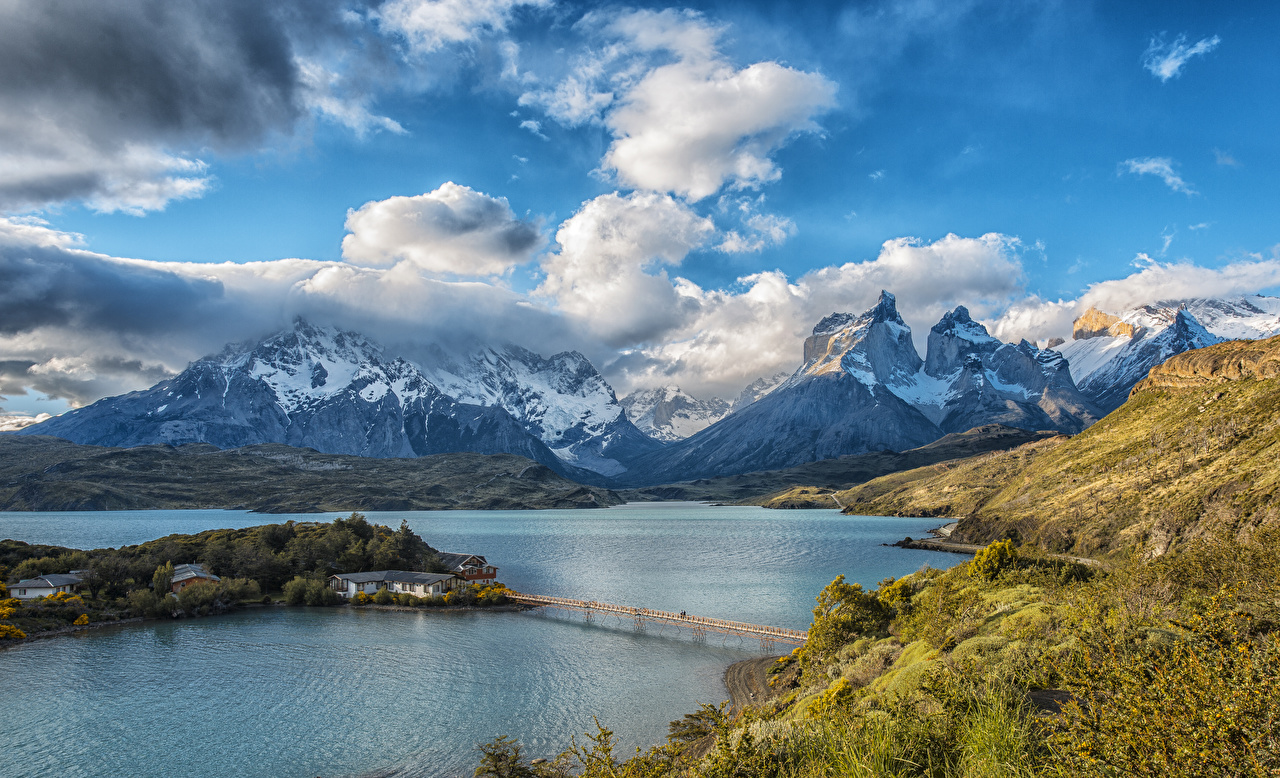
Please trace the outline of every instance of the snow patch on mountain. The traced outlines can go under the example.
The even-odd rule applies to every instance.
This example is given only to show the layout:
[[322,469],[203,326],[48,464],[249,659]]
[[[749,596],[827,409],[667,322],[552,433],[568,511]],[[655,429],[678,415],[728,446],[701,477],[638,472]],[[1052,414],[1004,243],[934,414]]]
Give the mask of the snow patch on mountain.
[[665,386],[656,388],[637,391],[619,400],[631,422],[644,433],[657,440],[668,442],[685,439],[725,417],[730,411],[730,404],[723,399],[714,397],[707,400],[698,400],[676,386]]
[[731,402],[730,413],[737,412],[766,396],[786,382],[792,374],[788,372],[780,372],[768,377],[760,377],[744,388],[740,394]]
[[486,346],[464,354],[452,354],[436,346],[423,361],[424,372],[443,392],[464,402],[503,408],[566,463],[611,476],[625,471],[630,458],[657,445],[632,425],[610,386],[585,356],[575,351],[562,352],[546,358],[521,347],[510,345]]

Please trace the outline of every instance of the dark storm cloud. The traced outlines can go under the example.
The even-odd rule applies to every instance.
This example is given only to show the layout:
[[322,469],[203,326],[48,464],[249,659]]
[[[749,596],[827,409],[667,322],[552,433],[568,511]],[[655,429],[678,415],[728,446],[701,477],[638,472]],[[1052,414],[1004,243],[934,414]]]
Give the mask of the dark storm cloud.
[[[199,196],[207,189],[207,171],[198,156],[256,149],[289,135],[311,115],[316,63],[341,60],[351,73],[327,88],[348,92],[363,73],[389,61],[388,46],[367,23],[359,6],[331,0],[109,0],[0,0],[0,209],[21,210],[81,198],[98,210],[140,212],[161,208],[172,199]],[[314,69],[309,81],[304,62]]]
[[133,333],[147,335],[193,325],[216,312],[224,288],[218,280],[182,277],[174,273],[138,264],[104,261],[99,257],[58,247],[0,243],[0,334],[11,335],[51,326]]
[[249,143],[269,130],[287,125],[299,116],[298,77],[290,43],[270,5],[252,0],[199,0],[193,3],[164,0],[48,0],[41,2],[9,0],[0,4],[0,97],[6,110],[19,105],[52,109],[63,119],[94,124],[86,128],[106,140],[122,140],[138,134],[167,137],[206,136],[212,143]]

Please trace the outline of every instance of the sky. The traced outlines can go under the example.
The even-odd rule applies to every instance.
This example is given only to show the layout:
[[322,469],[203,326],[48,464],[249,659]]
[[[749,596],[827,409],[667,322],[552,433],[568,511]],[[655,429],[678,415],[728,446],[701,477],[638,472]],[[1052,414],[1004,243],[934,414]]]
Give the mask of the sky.
[[1160,300],[1280,290],[1280,161],[1273,138],[1280,123],[1280,6],[1270,3],[921,0],[808,3],[579,4],[549,0],[115,0],[0,0],[0,414],[54,413],[155,383],[230,342],[263,337],[299,317],[362,331],[398,354],[510,341],[544,354],[575,348],[588,356],[619,393],[675,384],[698,396],[733,396],[754,379],[799,366],[802,339],[826,313],[868,309],[883,288],[893,293],[920,346],[942,313],[961,303],[1003,340],[1069,337],[1073,318],[1091,305],[1113,312]]

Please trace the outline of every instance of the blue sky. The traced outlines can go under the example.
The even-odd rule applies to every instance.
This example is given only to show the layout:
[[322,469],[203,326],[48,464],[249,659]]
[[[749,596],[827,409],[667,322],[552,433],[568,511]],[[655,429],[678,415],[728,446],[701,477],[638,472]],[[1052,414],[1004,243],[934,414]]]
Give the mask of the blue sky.
[[[730,392],[761,374],[795,367],[803,332],[831,309],[861,310],[887,285],[919,336],[949,307],[965,303],[1002,338],[1068,336],[1071,318],[1090,303],[1116,310],[1155,299],[1270,291],[1280,282],[1275,126],[1280,126],[1280,59],[1273,54],[1280,9],[1270,3],[900,2],[579,5],[547,0],[388,0],[382,3],[197,3],[145,17],[154,0],[133,0],[86,15],[80,3],[0,7],[11,53],[1,58],[0,202],[9,230],[2,244],[11,291],[0,333],[0,408],[29,413],[146,385],[228,340],[259,335],[300,314],[366,330],[395,347],[504,338],[544,351],[574,347],[588,354],[619,389],[674,382],[701,394]],[[119,313],[147,308],[158,276],[195,287],[190,316],[163,324]],[[121,298],[107,304],[84,279],[102,275]],[[77,41],[97,30],[119,35],[119,45]]]

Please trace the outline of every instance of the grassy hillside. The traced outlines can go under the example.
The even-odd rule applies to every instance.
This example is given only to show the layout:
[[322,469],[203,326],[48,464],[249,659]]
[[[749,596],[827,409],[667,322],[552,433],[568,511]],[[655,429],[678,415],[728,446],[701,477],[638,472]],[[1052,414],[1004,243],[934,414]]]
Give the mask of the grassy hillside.
[[135,509],[234,508],[270,513],[377,510],[585,508],[620,504],[620,498],[612,491],[579,485],[530,460],[515,455],[447,454],[407,459],[381,459],[323,454],[313,450],[269,444],[224,451],[208,445],[151,446],[123,449],[78,445],[53,437],[0,435],[0,510],[110,510]]
[[1148,556],[1161,554],[1188,538],[1203,537],[1222,528],[1237,534],[1280,522],[1280,508],[1274,505],[1280,478],[1280,337],[1258,342],[1233,342],[1179,355],[1151,371],[1123,406],[1078,436],[1047,439],[1004,452],[892,474],[837,494],[849,514],[961,517],[955,539],[983,543],[1006,536],[1053,551],[1100,557],[1138,548]]
[[1222,537],[1187,542],[1181,549],[1149,562],[1129,558],[1107,571],[1015,551],[1006,541],[945,572],[928,568],[868,592],[839,578],[819,594],[807,643],[772,666],[767,692],[728,707],[707,705],[671,723],[667,742],[622,762],[612,733],[601,727],[555,761],[525,766],[517,743],[505,739],[486,744],[479,776],[535,778],[824,778],[896,776],[926,778],[999,778],[1270,776],[1280,773],[1280,610],[1280,535],[1266,530],[1246,543]]
[[830,494],[885,474],[991,451],[1008,449],[1046,436],[1052,433],[1032,432],[994,424],[980,426],[964,432],[950,434],[928,445],[902,452],[885,451],[812,462],[790,468],[619,491],[624,498],[631,501],[675,500],[708,501],[790,508],[837,507]]

